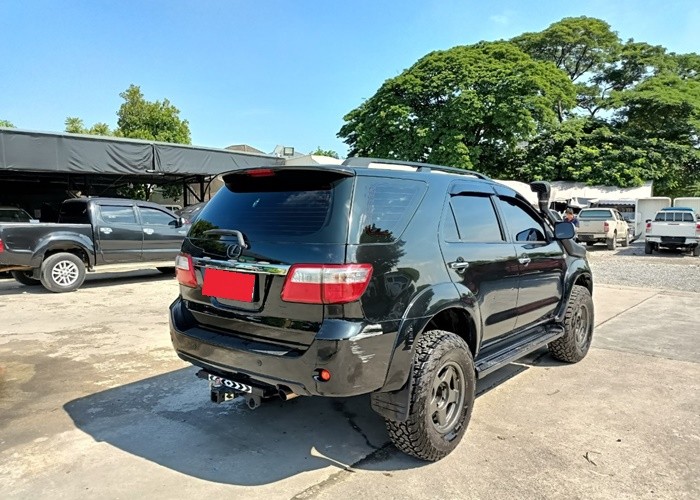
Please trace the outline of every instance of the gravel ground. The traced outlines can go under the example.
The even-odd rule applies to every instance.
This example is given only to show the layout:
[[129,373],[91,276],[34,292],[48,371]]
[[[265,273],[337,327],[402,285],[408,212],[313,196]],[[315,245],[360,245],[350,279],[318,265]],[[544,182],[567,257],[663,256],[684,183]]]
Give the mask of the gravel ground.
[[595,283],[685,291],[700,293],[700,258],[694,257],[687,252],[682,253],[676,251],[664,250],[645,256],[643,242],[635,242],[627,248],[619,248],[614,251],[608,251],[604,245],[596,245],[588,248],[588,258],[594,274]]

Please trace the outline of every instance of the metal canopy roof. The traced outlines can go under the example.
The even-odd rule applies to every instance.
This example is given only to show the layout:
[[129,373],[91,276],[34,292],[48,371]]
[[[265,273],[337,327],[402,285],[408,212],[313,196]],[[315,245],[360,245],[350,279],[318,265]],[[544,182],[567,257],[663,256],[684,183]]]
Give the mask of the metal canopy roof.
[[127,175],[143,175],[212,176],[241,168],[265,165],[284,165],[284,159],[269,155],[139,140],[77,134],[40,132],[16,129],[0,128],[0,171],[42,172]]

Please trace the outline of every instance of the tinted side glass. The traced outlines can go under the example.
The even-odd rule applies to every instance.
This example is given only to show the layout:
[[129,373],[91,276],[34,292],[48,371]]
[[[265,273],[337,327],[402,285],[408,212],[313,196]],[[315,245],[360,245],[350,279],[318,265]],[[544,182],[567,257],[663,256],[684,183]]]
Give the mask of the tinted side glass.
[[656,214],[654,221],[658,222],[665,221],[666,219],[666,214],[661,212],[660,212]]
[[540,222],[526,206],[515,199],[502,197],[500,207],[507,223],[511,238],[515,241],[546,241],[544,228]]
[[106,223],[133,224],[137,224],[136,216],[132,207],[128,206],[118,206],[102,205],[99,207],[101,219]]
[[140,212],[142,220],[144,225],[169,225],[175,222],[175,218],[168,214],[160,210],[154,208],[146,207],[139,207]]
[[416,210],[427,188],[424,182],[405,179],[391,179],[368,177],[358,177],[356,183],[352,219],[352,225],[350,229],[350,243],[378,243],[390,241],[397,238],[402,234]]
[[456,221],[460,240],[466,242],[500,242],[504,241],[502,233],[491,198],[488,196],[461,195],[452,197],[450,202]]
[[74,201],[76,202],[67,202],[62,204],[60,210],[58,221],[59,223],[76,224],[90,224],[90,217],[88,211],[88,202]]
[[228,229],[241,231],[250,241],[316,243],[346,243],[353,178],[331,172],[290,170],[278,171],[273,175],[258,177],[241,174],[230,175],[226,178],[227,184],[207,203],[190,230],[189,237],[193,239],[204,237],[204,232],[211,229]]
[[30,218],[27,213],[22,210],[18,209],[0,209],[0,222],[29,222]]
[[686,222],[694,222],[695,220],[693,214],[689,213],[684,213],[683,216],[683,221]]

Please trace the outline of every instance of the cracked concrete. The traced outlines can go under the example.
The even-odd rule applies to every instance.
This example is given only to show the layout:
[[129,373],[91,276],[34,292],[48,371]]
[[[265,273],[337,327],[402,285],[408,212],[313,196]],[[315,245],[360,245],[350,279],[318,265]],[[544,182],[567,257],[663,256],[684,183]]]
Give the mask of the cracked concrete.
[[175,281],[147,271],[115,277],[93,277],[75,294],[53,295],[0,279],[0,416],[0,498],[50,498],[103,497],[181,498],[216,495],[238,498],[484,498],[515,497],[618,498],[699,498],[700,440],[698,294],[599,286],[595,293],[597,331],[589,357],[578,365],[561,365],[540,351],[480,381],[473,419],[462,444],[448,459],[429,465],[400,454],[390,444],[381,419],[369,409],[368,397],[342,399],[298,398],[288,402],[270,402],[252,413],[239,401],[217,406],[209,402],[206,383],[193,376],[196,370],[178,360],[171,349],[167,326],[167,306],[177,293]]

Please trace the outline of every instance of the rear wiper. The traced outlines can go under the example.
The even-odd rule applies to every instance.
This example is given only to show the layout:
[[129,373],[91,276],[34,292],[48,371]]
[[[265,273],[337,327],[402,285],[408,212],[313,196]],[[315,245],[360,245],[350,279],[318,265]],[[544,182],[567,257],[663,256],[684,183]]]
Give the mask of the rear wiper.
[[212,229],[204,232],[205,235],[210,236],[236,236],[239,244],[243,248],[248,248],[248,246],[245,242],[243,235],[240,231],[236,230],[218,229]]

